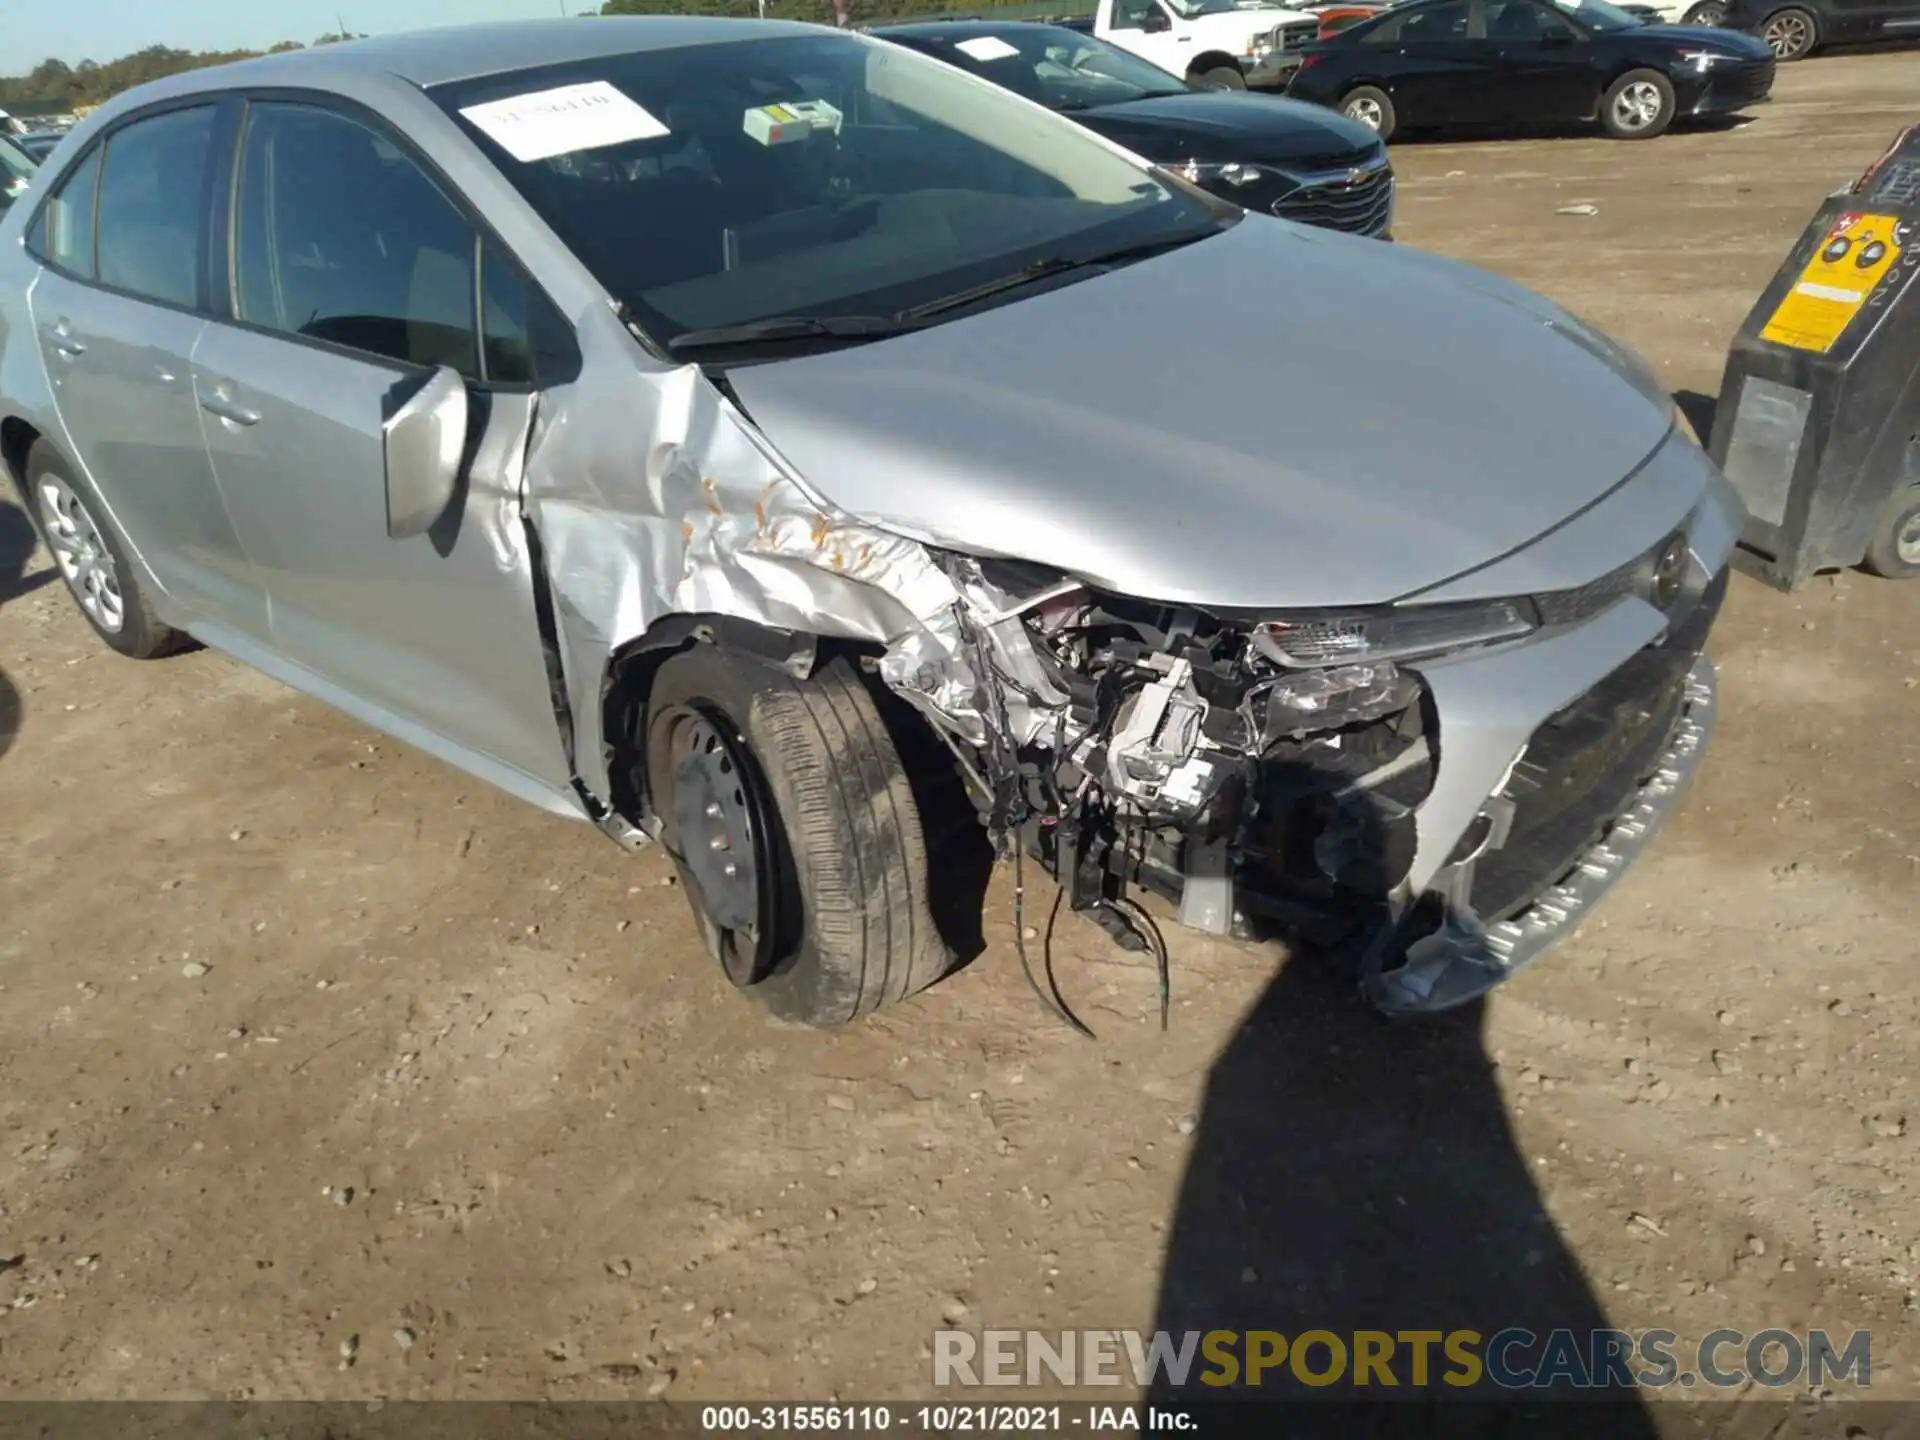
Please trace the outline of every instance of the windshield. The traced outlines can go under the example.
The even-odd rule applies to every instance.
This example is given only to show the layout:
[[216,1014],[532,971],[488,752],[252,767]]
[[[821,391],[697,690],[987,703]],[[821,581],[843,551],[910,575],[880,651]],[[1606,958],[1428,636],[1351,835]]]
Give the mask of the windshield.
[[1642,27],[1644,22],[1604,0],[1553,0],[1557,7],[1590,29],[1599,32],[1610,32]]
[[657,344],[685,331],[739,325],[774,316],[892,315],[1056,256],[1089,253],[1180,234],[1197,239],[1229,222],[1202,198],[1173,188],[1070,122],[1048,120],[996,87],[896,45],[825,32],[645,51],[435,88],[434,97],[466,127],[520,192]]
[[983,77],[1008,90],[1055,110],[1072,111],[1154,97],[1190,93],[1180,79],[1107,43],[1063,29],[1033,26],[988,33],[964,34],[956,38],[923,34],[900,37],[901,42]]
[[1276,7],[1244,5],[1238,0],[1166,0],[1168,4],[1178,16],[1189,19],[1204,15],[1226,13],[1247,9]]

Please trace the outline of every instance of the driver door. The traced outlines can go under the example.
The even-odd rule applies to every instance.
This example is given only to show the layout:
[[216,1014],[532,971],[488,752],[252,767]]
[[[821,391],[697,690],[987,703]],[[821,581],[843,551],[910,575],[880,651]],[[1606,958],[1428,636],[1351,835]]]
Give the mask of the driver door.
[[[526,323],[534,287],[397,141],[367,121],[317,103],[271,100],[248,105],[233,193],[230,315],[208,322],[191,374],[216,479],[269,599],[269,653],[208,636],[282,679],[532,802],[567,811],[568,778],[537,625],[530,558],[520,518],[519,465],[536,401]],[[387,429],[398,408],[444,370],[466,377],[469,422],[466,458],[450,502],[425,534],[390,535]]]

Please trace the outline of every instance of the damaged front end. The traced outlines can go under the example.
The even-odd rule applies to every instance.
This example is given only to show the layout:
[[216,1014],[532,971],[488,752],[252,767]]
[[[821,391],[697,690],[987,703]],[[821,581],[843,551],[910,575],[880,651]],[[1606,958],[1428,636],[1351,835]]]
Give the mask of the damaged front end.
[[[628,785],[632,715],[622,710],[649,658],[694,641],[749,637],[759,659],[805,675],[820,645],[853,646],[947,744],[1001,853],[1039,857],[1074,906],[1132,949],[1161,949],[1130,889],[1157,891],[1187,927],[1219,936],[1297,936],[1359,956],[1361,988],[1374,1005],[1393,1013],[1446,1009],[1483,993],[1563,935],[1639,851],[1690,775],[1712,717],[1712,669],[1700,655],[1724,586],[1738,503],[1694,447],[1671,439],[1603,500],[1547,538],[1412,601],[1336,611],[1263,613],[1146,602],[1030,562],[970,555],[847,513],[812,488],[745,414],[688,366],[650,385],[574,395],[535,429],[524,492],[557,712],[583,809],[626,844],[641,844],[657,825],[643,775]],[[641,475],[605,429],[565,423],[573,407],[632,411],[654,439]],[[1638,555],[1578,589],[1532,589],[1582,571],[1585,555],[1632,534]]]
[[[1478,997],[1560,937],[1636,855],[1688,778],[1711,721],[1713,671],[1700,652],[1726,586],[1671,536],[1601,587],[1540,597],[1276,617],[1213,614],[1110,595],[1023,564],[939,555],[958,595],[947,663],[928,660],[923,638],[888,652],[880,673],[942,729],[964,762],[989,829],[1041,858],[1071,903],[1127,944],[1139,926],[1126,892],[1144,886],[1174,903],[1182,926],[1239,939],[1290,935],[1358,957],[1366,997],[1392,1014],[1447,1009]],[[1668,594],[1665,633],[1646,634],[1651,605],[1623,605],[1662,566],[1693,572]],[[1622,655],[1600,683],[1568,697],[1569,657]],[[1454,706],[1463,684],[1502,698],[1508,713],[1489,727],[1480,702]]]

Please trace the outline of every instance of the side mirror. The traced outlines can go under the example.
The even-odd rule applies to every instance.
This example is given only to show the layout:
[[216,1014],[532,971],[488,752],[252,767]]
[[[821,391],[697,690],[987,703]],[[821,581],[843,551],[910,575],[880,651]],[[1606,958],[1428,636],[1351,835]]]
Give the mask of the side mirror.
[[425,534],[446,511],[456,493],[465,451],[469,419],[469,398],[464,379],[456,372],[443,366],[383,424],[388,536],[398,539]]
[[1142,18],[1141,29],[1148,33],[1159,33],[1168,31],[1172,26],[1169,17],[1156,7],[1148,11]]

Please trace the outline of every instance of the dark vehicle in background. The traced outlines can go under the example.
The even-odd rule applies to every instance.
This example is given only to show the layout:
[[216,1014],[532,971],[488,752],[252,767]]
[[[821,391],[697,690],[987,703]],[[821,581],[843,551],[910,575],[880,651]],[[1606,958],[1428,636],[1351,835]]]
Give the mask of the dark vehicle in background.
[[1730,28],[1744,31],[1763,39],[1780,61],[1800,60],[1829,44],[1905,38],[1920,39],[1920,0],[1729,0],[1723,24]]
[[38,163],[43,163],[65,136],[66,131],[41,131],[15,137],[15,144]]
[[38,160],[4,135],[0,135],[0,215],[4,215],[17,197],[26,191],[38,167]]
[[1285,93],[1330,107],[1389,138],[1397,131],[1428,127],[1543,125],[1596,122],[1611,137],[1637,139],[1660,135],[1678,118],[1732,113],[1767,99],[1774,79],[1775,57],[1764,43],[1733,31],[1647,24],[1604,0],[1415,0],[1309,46]]
[[1190,89],[1176,77],[1092,36],[1050,25],[950,20],[880,28],[873,35],[934,57],[1053,110],[1241,207],[1327,228],[1383,238],[1391,233],[1395,182],[1381,138],[1367,128],[1308,105],[1246,92]]

